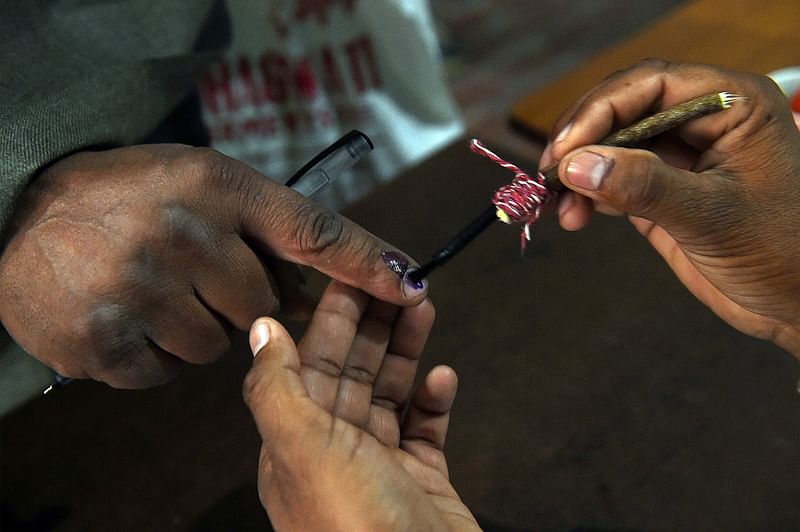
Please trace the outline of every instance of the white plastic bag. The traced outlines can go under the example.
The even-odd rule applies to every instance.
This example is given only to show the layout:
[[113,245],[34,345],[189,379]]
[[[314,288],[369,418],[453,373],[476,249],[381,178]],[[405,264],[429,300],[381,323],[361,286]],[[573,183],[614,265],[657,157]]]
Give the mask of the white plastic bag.
[[378,183],[391,179],[397,172],[440,149],[463,132],[462,120],[445,84],[434,26],[426,0],[281,0],[263,1],[227,0],[233,35],[226,57],[212,69],[201,86],[204,117],[215,149],[248,163],[275,180],[284,181],[313,156],[352,128],[361,130],[372,138],[377,148],[348,175],[337,176],[335,181],[314,198],[336,209],[358,199]]

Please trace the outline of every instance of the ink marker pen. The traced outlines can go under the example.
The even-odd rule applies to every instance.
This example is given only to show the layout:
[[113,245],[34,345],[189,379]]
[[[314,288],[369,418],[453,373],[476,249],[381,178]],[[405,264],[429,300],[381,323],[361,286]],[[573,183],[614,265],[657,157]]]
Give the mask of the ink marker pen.
[[[374,144],[367,135],[354,129],[342,137],[313,158],[290,178],[285,185],[306,197],[310,197],[317,192],[325,187],[341,173],[351,168],[374,148]],[[73,379],[56,374],[52,383],[42,393],[46,394],[54,389],[65,386],[70,383]]]

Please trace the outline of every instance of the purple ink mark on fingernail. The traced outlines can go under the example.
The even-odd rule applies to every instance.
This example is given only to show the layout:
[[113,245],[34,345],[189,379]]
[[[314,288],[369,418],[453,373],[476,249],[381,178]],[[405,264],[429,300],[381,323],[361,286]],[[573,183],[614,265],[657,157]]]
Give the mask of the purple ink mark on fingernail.
[[411,278],[409,276],[410,273],[417,270],[417,268],[408,268],[403,278],[406,285],[415,290],[422,290],[425,286],[425,279],[420,279],[419,281],[415,281]]
[[409,263],[407,257],[398,251],[386,251],[381,254],[384,263],[401,279],[403,279],[408,269]]
[[402,280],[401,289],[408,299],[416,298],[427,289],[427,282],[423,279],[416,281],[410,278],[408,274],[417,268],[409,268],[409,260],[407,256],[397,251],[387,251],[382,253],[383,262]]

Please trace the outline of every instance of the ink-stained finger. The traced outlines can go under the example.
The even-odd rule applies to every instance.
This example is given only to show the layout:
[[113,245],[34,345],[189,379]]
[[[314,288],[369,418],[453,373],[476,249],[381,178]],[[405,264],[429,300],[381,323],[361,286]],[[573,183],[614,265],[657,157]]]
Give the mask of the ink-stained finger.
[[[298,264],[312,267],[336,280],[361,289],[377,298],[405,306],[418,304],[425,296],[427,285],[410,283],[389,266],[385,259],[386,252],[396,252],[393,247],[345,217],[285,187],[277,185],[241,163],[226,161],[222,166],[235,173],[242,182],[240,197],[236,202],[244,207],[238,209],[237,225],[248,239],[257,242],[258,246],[276,257]],[[404,255],[406,262],[413,265],[413,260]]]

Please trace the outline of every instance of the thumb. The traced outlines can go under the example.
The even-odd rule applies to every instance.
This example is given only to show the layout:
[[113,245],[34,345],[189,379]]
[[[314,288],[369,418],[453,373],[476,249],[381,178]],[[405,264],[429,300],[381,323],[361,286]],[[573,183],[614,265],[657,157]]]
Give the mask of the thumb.
[[288,261],[312,267],[334,279],[362,290],[379,299],[403,306],[415,305],[424,300],[427,289],[427,282],[415,283],[405,275],[408,270],[416,266],[411,259],[352,221],[293,191],[258,175],[251,187],[245,187],[245,194],[253,195],[253,200],[241,202],[247,206],[241,213],[242,228],[271,254]]
[[559,164],[559,176],[565,186],[600,203],[611,207],[618,211],[647,219],[666,227],[692,218],[692,213],[697,211],[703,198],[708,198],[715,180],[669,165],[654,153],[646,150],[600,146],[584,146],[566,155]]
[[300,359],[295,344],[283,326],[271,318],[260,318],[253,323],[250,332],[250,343],[254,358],[253,366],[244,380],[243,393],[245,401],[251,411],[263,441],[269,447],[276,447],[287,441],[294,441],[307,426],[307,419],[315,410],[300,376]]

